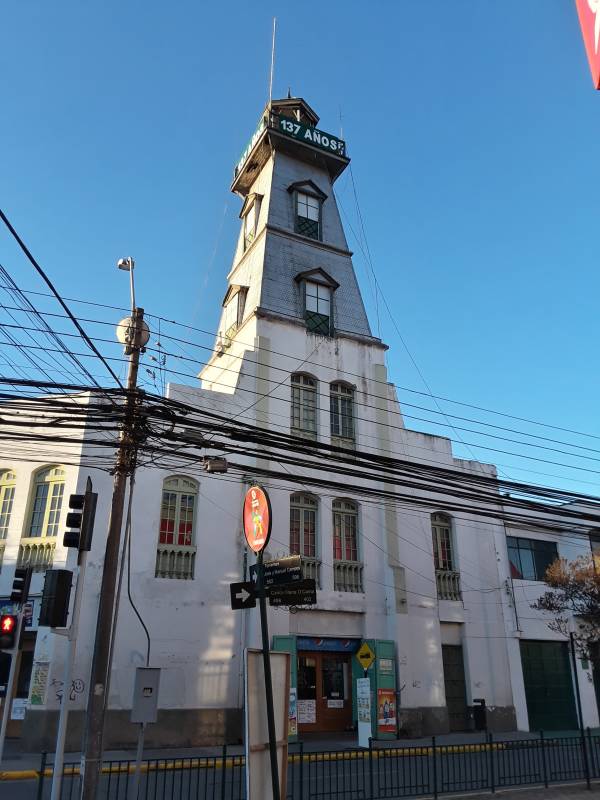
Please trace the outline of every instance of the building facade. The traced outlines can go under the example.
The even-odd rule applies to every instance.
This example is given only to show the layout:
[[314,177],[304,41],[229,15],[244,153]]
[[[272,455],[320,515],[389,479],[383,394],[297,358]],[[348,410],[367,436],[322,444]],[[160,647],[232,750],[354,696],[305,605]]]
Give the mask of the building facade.
[[[450,510],[434,487],[423,484],[411,487],[411,501],[382,503],[370,499],[360,475],[322,492],[310,484],[311,467],[296,466],[288,478],[268,479],[273,459],[246,456],[247,476],[209,475],[200,467],[170,470],[147,466],[138,469],[132,508],[131,593],[151,633],[150,665],[161,668],[159,721],[146,732],[149,745],[190,745],[239,740],[242,729],[244,648],[261,646],[257,610],[231,611],[229,583],[245,579],[252,560],[242,533],[241,510],[245,490],[259,477],[269,490],[274,521],[268,556],[301,555],[304,575],[317,579],[317,606],[295,610],[270,609],[269,622],[274,648],[291,651],[298,734],[348,732],[356,723],[355,677],[363,675],[355,653],[367,641],[376,658],[369,669],[376,703],[374,736],[416,735],[473,729],[472,706],[484,698],[491,730],[527,729],[541,720],[531,705],[532,684],[526,677],[536,655],[523,641],[555,642],[556,636],[520,607],[530,599],[513,573],[521,532],[509,531],[494,513],[503,499],[491,500],[489,517]],[[385,366],[386,345],[371,333],[333,187],[349,163],[345,142],[317,128],[318,116],[302,98],[289,98],[269,104],[235,172],[232,189],[240,199],[240,232],[226,286],[215,349],[199,375],[201,386],[169,385],[168,397],[188,405],[312,442],[399,458],[410,464],[429,464],[475,478],[495,478],[494,466],[454,458],[449,439],[408,430]],[[14,563],[35,565],[33,595],[39,599],[45,567],[72,566],[73,557],[61,546],[67,495],[83,488],[89,474],[100,499],[86,581],[73,684],[68,688],[72,711],[67,747],[80,749],[112,482],[107,473],[84,465],[96,450],[83,437],[68,458],[49,449],[46,464],[16,461],[2,465],[0,535],[5,543],[0,595],[9,597]],[[27,648],[21,655],[17,718],[11,728],[27,749],[52,748],[60,700],[65,640],[35,623],[39,600],[35,599]],[[146,663],[146,639],[124,592],[120,603],[107,717],[107,746],[131,745],[138,732],[129,721],[135,668]],[[597,724],[597,708],[587,682],[585,724]],[[382,478],[381,490],[398,491]]]

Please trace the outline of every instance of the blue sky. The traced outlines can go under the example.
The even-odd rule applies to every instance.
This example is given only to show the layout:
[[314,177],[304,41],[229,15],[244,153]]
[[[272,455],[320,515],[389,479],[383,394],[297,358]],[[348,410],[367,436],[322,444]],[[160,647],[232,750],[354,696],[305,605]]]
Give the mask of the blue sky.
[[[373,267],[400,332],[420,370],[435,394],[600,436],[597,313],[599,286],[597,263],[600,95],[592,86],[574,4],[567,0],[446,0],[305,4],[295,3],[101,2],[4,2],[0,67],[3,78],[0,173],[2,207],[65,296],[127,305],[127,278],[113,266],[120,255],[136,257],[138,300],[145,310],[215,331],[238,226],[239,199],[228,193],[233,168],[266,102],[272,16],[278,23],[274,95],[300,94],[319,112],[322,128],[338,134],[341,122],[350,154]],[[458,442],[457,452],[506,465],[504,471],[514,477],[596,492],[600,462],[560,454],[520,448],[522,453],[591,470],[578,471],[485,450],[482,437],[408,419],[406,424],[474,442],[471,452]],[[380,302],[381,336],[390,344],[389,367],[393,381],[406,388],[427,391]],[[600,441],[518,423],[443,403],[444,410],[595,448]],[[0,232],[0,260],[24,289],[41,286],[4,231]],[[377,313],[361,243],[346,229],[373,328],[377,328]],[[356,203],[347,174],[336,187],[345,217],[359,234]],[[401,400],[436,407],[426,398],[400,391]],[[487,441],[486,445],[516,452],[516,445]],[[207,346],[210,337],[189,336]]]

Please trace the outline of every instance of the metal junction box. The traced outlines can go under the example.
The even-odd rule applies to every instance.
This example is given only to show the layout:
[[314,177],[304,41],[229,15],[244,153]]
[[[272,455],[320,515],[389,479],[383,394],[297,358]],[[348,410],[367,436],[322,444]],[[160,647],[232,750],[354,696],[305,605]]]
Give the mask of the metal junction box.
[[131,715],[131,722],[144,724],[156,722],[160,674],[160,668],[140,668],[136,669],[132,708]]

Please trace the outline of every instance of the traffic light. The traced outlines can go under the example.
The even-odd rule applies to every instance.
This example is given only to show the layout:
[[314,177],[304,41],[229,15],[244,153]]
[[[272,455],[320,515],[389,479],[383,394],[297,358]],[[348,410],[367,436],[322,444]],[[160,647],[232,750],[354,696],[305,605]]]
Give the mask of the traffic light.
[[13,650],[15,647],[15,642],[18,623],[18,619],[17,615],[9,614],[2,614],[0,617],[0,650]]
[[86,494],[74,494],[70,496],[69,502],[70,511],[67,515],[66,526],[71,529],[64,534],[63,545],[69,548],[76,548],[80,551],[90,550],[97,502],[97,493],[93,493],[91,480],[87,478]]
[[27,602],[31,580],[32,572],[31,568],[27,567],[16,567],[15,572],[10,600],[20,605],[22,605]]
[[69,604],[72,580],[72,572],[68,570],[55,569],[46,571],[38,625],[56,628],[61,627],[66,627],[68,616]]

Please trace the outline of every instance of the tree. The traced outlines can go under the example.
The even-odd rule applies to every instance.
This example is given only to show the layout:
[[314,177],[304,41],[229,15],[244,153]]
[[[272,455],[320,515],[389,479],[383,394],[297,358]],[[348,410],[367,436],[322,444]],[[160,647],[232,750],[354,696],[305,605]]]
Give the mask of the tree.
[[561,557],[548,567],[545,576],[545,582],[550,587],[531,607],[537,610],[551,613],[556,616],[547,623],[550,629],[569,637],[569,617],[573,616],[577,619],[573,632],[575,646],[581,658],[588,659],[600,666],[600,568],[591,554],[581,556],[570,562]]

